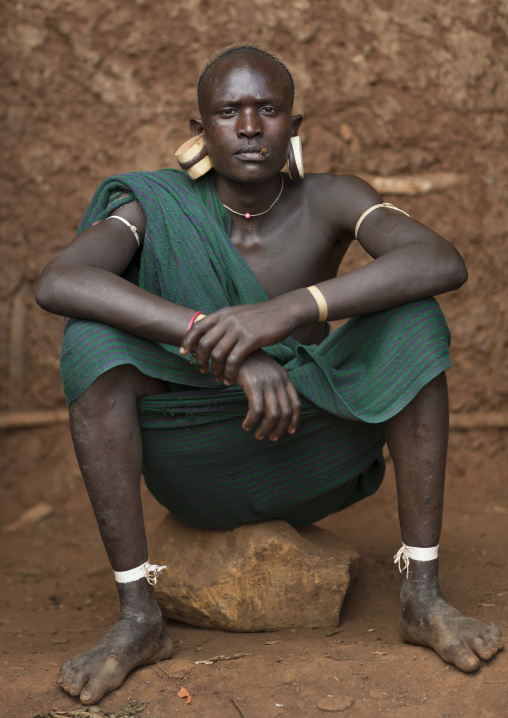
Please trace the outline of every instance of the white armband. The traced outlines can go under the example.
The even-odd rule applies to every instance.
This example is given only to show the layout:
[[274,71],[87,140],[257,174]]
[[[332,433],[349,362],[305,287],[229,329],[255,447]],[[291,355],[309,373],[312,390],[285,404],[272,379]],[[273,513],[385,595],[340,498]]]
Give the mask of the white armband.
[[356,224],[355,229],[354,236],[356,240],[358,238],[358,234],[361,224],[367,215],[376,209],[382,207],[392,209],[402,213],[409,217],[411,216],[408,213],[393,205],[391,203],[383,202],[384,203],[374,205],[369,208],[362,213]]
[[138,233],[137,228],[129,222],[125,218],[115,215],[111,215],[111,216],[107,218],[107,220],[112,219],[116,219],[122,221],[125,225],[129,227],[133,234],[136,240],[138,247],[140,247],[140,241]]

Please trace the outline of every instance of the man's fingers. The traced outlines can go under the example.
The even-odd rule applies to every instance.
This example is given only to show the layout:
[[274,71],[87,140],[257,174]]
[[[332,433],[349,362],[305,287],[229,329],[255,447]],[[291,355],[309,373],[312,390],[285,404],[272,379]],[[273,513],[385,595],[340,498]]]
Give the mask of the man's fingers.
[[194,321],[193,325],[189,331],[183,337],[180,348],[180,353],[185,356],[193,349],[194,349],[203,334],[204,334],[216,324],[216,320],[215,315],[210,315],[198,321]]
[[280,407],[278,397],[274,389],[270,387],[271,388],[265,388],[264,395],[264,415],[258,428],[255,434],[255,438],[260,440],[271,434],[280,419]]
[[200,372],[207,373],[209,368],[209,362],[211,354],[224,335],[224,332],[220,325],[212,328],[203,335],[201,336],[196,345],[196,353],[195,358],[197,366]]
[[210,364],[212,373],[217,380],[221,381],[225,381],[225,363],[234,347],[237,339],[226,334],[221,339],[212,350],[210,354]]
[[288,381],[286,385],[286,389],[292,410],[291,419],[287,430],[290,435],[295,433],[300,421],[301,411],[301,404],[300,397],[296,389],[290,379],[288,377]]
[[[249,355],[241,365],[237,381],[244,390],[249,403],[249,410],[242,426],[248,430],[260,423],[254,435],[256,439],[262,439],[267,436],[273,441],[277,440],[286,432],[293,434],[296,430],[300,417],[300,398],[286,371],[272,358],[259,350]],[[234,354],[237,350],[236,346],[229,354]]]
[[244,430],[248,431],[254,428],[259,422],[263,414],[263,394],[259,388],[248,387],[244,387],[244,390],[247,396],[249,408],[246,417],[243,422],[242,427]]
[[257,349],[258,347],[239,342],[234,347],[234,349],[230,350],[224,365],[223,380],[228,385],[232,384],[236,379],[241,365],[247,356]]
[[288,429],[292,416],[292,407],[290,402],[285,384],[281,384],[277,390],[277,399],[279,407],[279,419],[273,430],[269,433],[269,439],[272,441],[277,441]]

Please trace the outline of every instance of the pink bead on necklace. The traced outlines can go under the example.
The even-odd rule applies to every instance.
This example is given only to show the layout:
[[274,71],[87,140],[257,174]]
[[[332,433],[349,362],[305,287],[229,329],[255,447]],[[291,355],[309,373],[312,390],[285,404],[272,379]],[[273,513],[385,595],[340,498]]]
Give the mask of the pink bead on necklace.
[[284,178],[281,173],[281,187],[280,191],[278,195],[274,201],[267,210],[259,213],[253,214],[248,212],[244,214],[236,211],[226,205],[222,203],[225,208],[231,212],[236,215],[241,216],[248,220],[252,217],[257,217],[265,214],[269,212],[279,200],[282,194],[284,186]]

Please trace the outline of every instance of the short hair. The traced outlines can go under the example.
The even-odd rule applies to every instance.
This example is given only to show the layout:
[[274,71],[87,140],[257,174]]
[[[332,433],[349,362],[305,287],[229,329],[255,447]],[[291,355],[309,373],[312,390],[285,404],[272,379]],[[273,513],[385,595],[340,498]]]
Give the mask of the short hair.
[[278,55],[261,45],[254,43],[240,43],[228,46],[222,49],[213,54],[206,63],[199,77],[197,86],[198,106],[200,103],[203,83],[205,78],[213,67],[219,62],[228,57],[239,54],[255,53],[263,55],[271,59],[279,65],[286,74],[289,80],[291,88],[291,100],[293,103],[295,91],[293,78],[287,66]]

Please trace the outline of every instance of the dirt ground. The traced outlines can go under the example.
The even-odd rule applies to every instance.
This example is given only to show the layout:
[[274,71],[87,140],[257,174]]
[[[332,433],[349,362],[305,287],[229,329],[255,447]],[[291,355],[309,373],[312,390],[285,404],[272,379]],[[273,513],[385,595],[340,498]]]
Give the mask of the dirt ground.
[[[314,718],[325,714],[315,705],[330,694],[354,701],[345,713],[352,718],[368,718],[387,715],[397,718],[497,718],[508,715],[508,652],[504,652],[469,676],[445,664],[428,649],[404,645],[397,635],[399,574],[391,559],[400,543],[391,466],[379,494],[321,523],[361,552],[360,571],[346,598],[339,628],[286,630],[268,633],[238,634],[199,629],[175,623],[170,626],[175,645],[174,659],[135,671],[120,690],[102,700],[99,707],[114,713],[136,701],[147,704],[141,716],[163,718],[175,715],[203,718],[283,718]],[[53,516],[32,529],[2,537],[0,636],[0,713],[3,718],[25,718],[79,705],[57,687],[58,664],[96,641],[114,623],[118,608],[114,583],[82,485],[76,478],[69,447],[67,471],[73,487],[67,500],[58,507]],[[468,470],[449,477],[440,563],[444,595],[465,613],[498,625],[508,634],[508,562],[507,553],[508,489],[502,456],[505,450],[503,432],[451,433],[451,452],[460,454]],[[165,513],[145,490],[144,503],[149,535]],[[44,429],[45,445],[69,445],[64,429]],[[194,662],[221,655],[248,654],[241,658],[205,665]],[[484,463],[474,445],[478,442],[498,458]],[[181,686],[192,696],[190,705],[177,696]],[[50,475],[52,463],[51,457],[45,466]]]
[[[174,149],[187,138],[187,118],[197,113],[194,87],[203,61],[220,46],[244,40],[262,42],[281,54],[293,72],[297,89],[295,110],[306,115],[302,130],[306,171],[351,172],[369,178],[452,177],[446,188],[409,195],[391,190],[385,197],[451,240],[466,258],[471,278],[465,287],[440,299],[452,332],[451,407],[454,422],[468,420],[471,430],[451,432],[446,507],[441,556],[441,576],[445,595],[463,611],[507,629],[508,589],[507,428],[478,429],[486,417],[506,411],[508,392],[507,334],[508,226],[508,5],[506,0],[458,0],[448,3],[377,0],[187,0],[152,3],[141,0],[22,0],[12,3],[0,0],[0,148],[0,234],[2,245],[0,272],[0,415],[64,408],[58,364],[62,319],[44,314],[32,300],[40,270],[73,236],[93,192],[104,177],[120,172],[175,166]],[[118,692],[100,702],[103,709],[116,713],[136,701],[145,702],[143,716],[255,717],[324,715],[315,705],[329,694],[353,700],[347,716],[393,715],[402,718],[508,715],[507,651],[474,675],[465,676],[425,649],[402,645],[397,635],[399,575],[390,560],[400,543],[391,470],[378,495],[322,523],[361,552],[360,572],[346,599],[339,633],[325,629],[244,635],[205,631],[174,624],[175,659],[135,672]],[[52,504],[54,515],[30,529],[0,536],[2,587],[0,599],[0,716],[22,718],[77,705],[55,685],[60,662],[97,640],[114,621],[117,607],[113,582],[75,462],[65,423],[41,428],[0,431],[0,525],[4,527],[40,500]],[[161,520],[162,509],[144,492],[148,532]],[[207,666],[194,661],[239,652],[248,656]],[[346,257],[345,270],[367,261],[356,246]],[[176,695],[181,685],[192,695],[190,705]]]

